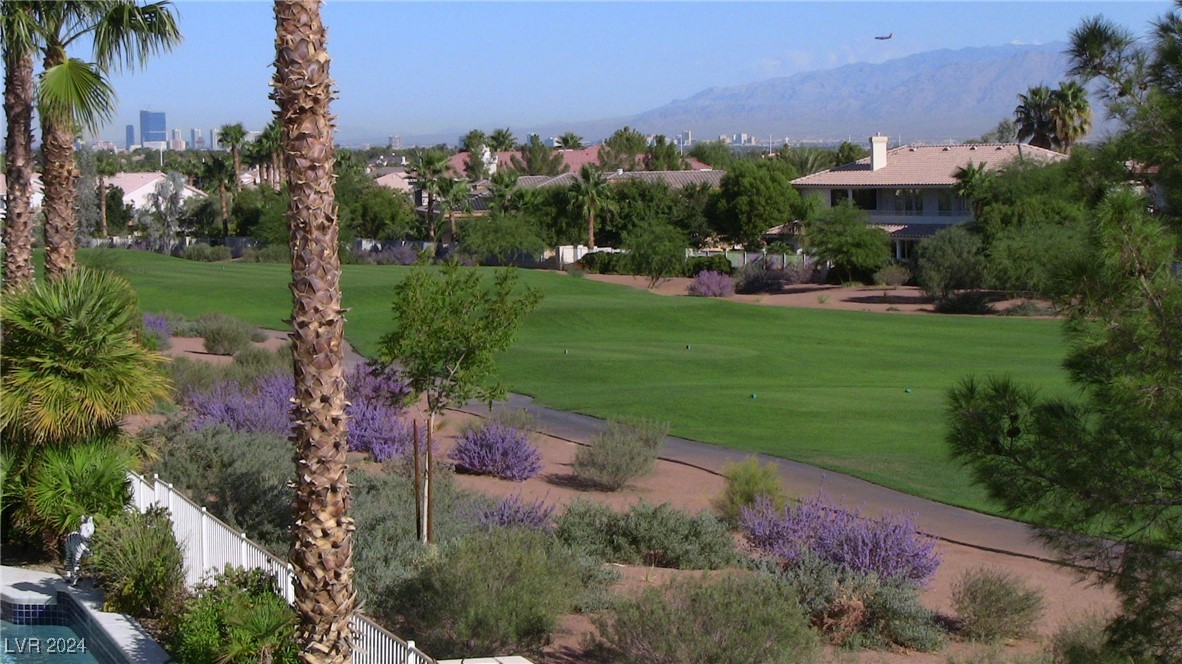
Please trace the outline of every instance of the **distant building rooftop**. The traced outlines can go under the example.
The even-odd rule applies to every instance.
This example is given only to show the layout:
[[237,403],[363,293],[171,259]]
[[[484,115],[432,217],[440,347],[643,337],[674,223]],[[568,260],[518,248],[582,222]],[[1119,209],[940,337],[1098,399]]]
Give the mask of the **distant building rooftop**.
[[994,171],[1019,158],[1046,163],[1066,159],[1064,155],[1053,151],[1024,144],[1009,144],[906,145],[886,151],[886,163],[876,170],[872,169],[872,156],[848,164],[795,179],[792,184],[799,187],[877,187],[951,186],[956,184],[955,171],[971,163],[985,165],[988,170]]

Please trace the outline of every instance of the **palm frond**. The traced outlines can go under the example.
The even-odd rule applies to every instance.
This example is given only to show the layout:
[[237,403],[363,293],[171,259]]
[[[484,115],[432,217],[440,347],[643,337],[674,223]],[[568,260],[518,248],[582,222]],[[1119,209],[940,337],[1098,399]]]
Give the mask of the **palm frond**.
[[69,120],[72,124],[96,133],[102,126],[113,118],[116,108],[116,92],[105,79],[99,65],[74,58],[70,58],[63,63],[49,68],[42,73],[38,90],[38,105],[42,114]]
[[171,3],[165,0],[142,5],[132,0],[122,0],[109,3],[104,14],[94,27],[94,40],[95,56],[99,64],[104,67],[125,68],[130,69],[144,65],[152,55],[170,50],[181,43],[183,39],[176,22]]

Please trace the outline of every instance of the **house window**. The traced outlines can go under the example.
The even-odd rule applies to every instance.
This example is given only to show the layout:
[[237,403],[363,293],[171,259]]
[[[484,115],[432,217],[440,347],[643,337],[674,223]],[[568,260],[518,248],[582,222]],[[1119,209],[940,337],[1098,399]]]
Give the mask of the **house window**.
[[830,189],[830,204],[832,207],[836,207],[849,198],[849,191],[845,189]]
[[942,190],[938,192],[938,216],[963,216],[966,212],[966,205],[964,199],[956,195],[950,190]]
[[877,190],[871,189],[855,189],[853,192],[853,203],[858,209],[870,211],[877,210]]
[[901,189],[895,191],[895,213],[905,215],[923,215],[923,191],[916,189]]

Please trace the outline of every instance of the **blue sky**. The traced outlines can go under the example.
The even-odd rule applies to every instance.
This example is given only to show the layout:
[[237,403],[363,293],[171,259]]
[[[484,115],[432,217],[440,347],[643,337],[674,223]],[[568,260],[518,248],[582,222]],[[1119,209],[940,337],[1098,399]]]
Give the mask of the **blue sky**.
[[[856,62],[876,62],[934,49],[1010,44],[1062,42],[1083,17],[1102,13],[1139,34],[1172,5],[1166,1],[1078,2],[778,2],[480,3],[332,0],[324,6],[333,72],[340,94],[332,109],[339,116],[339,137],[440,134],[509,126],[520,136],[533,125],[624,116],[644,111],[714,86],[729,86]],[[198,2],[175,0],[185,41],[180,47],[151,61],[145,69],[113,79],[121,102],[117,118],[101,135],[122,144],[124,124],[137,124],[140,108],[166,112],[169,129],[208,128],[235,121],[257,130],[270,120],[274,104],[268,98],[274,28],[270,2]],[[879,42],[872,37],[894,32],[893,40]]]

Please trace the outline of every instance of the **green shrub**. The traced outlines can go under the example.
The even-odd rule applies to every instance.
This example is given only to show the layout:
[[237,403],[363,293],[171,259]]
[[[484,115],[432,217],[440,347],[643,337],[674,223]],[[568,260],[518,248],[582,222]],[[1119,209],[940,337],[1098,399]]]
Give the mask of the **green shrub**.
[[524,431],[531,432],[537,430],[537,420],[535,415],[522,408],[513,410],[507,409],[503,409],[496,411],[489,416],[488,421],[507,427]]
[[942,230],[919,243],[917,250],[917,280],[922,288],[939,303],[952,297],[959,292],[984,288],[988,285],[988,265],[980,238],[961,226],[954,226]]
[[291,373],[293,368],[290,346],[286,344],[274,351],[250,345],[234,354],[233,373],[243,376],[256,377],[268,376],[278,373]]
[[630,481],[650,472],[654,465],[658,451],[668,431],[668,424],[647,421],[623,422],[609,421],[605,431],[595,436],[589,446],[580,447],[576,454],[573,466],[575,474],[579,479],[611,491],[618,490]]
[[1004,571],[984,568],[967,570],[954,585],[952,593],[953,605],[962,631],[970,640],[993,641],[1021,638],[1032,634],[1042,614],[1044,606],[1041,592],[1028,586],[1025,582]]
[[283,664],[295,664],[298,660],[298,648],[294,641],[295,611],[279,595],[274,578],[262,570],[245,570],[228,567],[223,573],[216,576],[211,584],[200,587],[180,618],[177,631],[170,649],[180,664],[214,664],[220,662],[271,662]]
[[604,274],[625,274],[629,272],[629,264],[627,255],[619,252],[595,251],[583,256],[577,263],[584,272]]
[[740,267],[734,274],[735,283],[734,284],[735,292],[742,294],[779,293],[787,278],[782,271],[773,270],[762,260],[758,260]]
[[787,499],[778,467],[773,461],[762,465],[756,456],[751,456],[741,462],[726,464],[721,471],[728,482],[722,494],[715,500],[715,506],[723,518],[731,522],[737,522],[743,508],[752,506],[761,497],[769,498],[776,509],[782,509]]
[[241,385],[254,385],[260,378],[280,373],[290,373],[292,369],[290,351],[286,346],[274,351],[269,351],[251,346],[235,354],[233,363],[220,365],[207,362],[197,361],[182,357],[175,358],[168,366],[176,394],[182,398],[194,392],[208,391],[220,382],[234,381]]
[[88,567],[93,571],[98,583],[107,592],[104,610],[130,614],[138,618],[174,619],[181,606],[185,590],[185,581],[183,553],[174,535],[167,510],[160,508],[151,508],[146,513],[125,512],[109,517],[99,516],[96,521]]
[[916,651],[929,652],[941,649],[947,643],[947,635],[938,623],[935,613],[919,604],[919,587],[902,580],[879,582],[865,602],[866,610],[862,631],[868,644],[874,647],[888,647],[895,646]]
[[733,540],[722,522],[707,512],[692,515],[673,508],[668,503],[657,505],[638,503],[625,513],[618,513],[600,504],[577,500],[570,505],[565,513],[557,520],[555,534],[559,541],[597,558],[613,562],[685,569],[717,569],[734,563],[736,559]]
[[812,661],[818,643],[790,588],[773,577],[760,574],[729,574],[717,579],[698,578],[674,582],[665,588],[650,588],[635,598],[619,602],[613,612],[593,618],[612,661],[627,664],[695,664],[708,661],[712,664],[791,663]]
[[689,258],[686,263],[686,276],[693,277],[699,273],[705,271],[711,271],[729,275],[733,274],[734,268],[729,259],[722,255],[714,255],[710,256],[700,256]]
[[1091,615],[1068,623],[1062,626],[1050,639],[1050,651],[1056,664],[1131,664],[1137,660],[1123,653],[1118,652],[1108,644],[1108,636],[1106,629],[1109,621],[1097,615]]
[[182,253],[182,258],[193,261],[204,262],[212,262],[229,261],[232,257],[230,247],[222,246],[218,246],[214,247],[203,243],[198,243],[185,248]]
[[474,535],[456,543],[442,546],[436,556],[423,560],[413,577],[403,584],[393,605],[401,607],[399,634],[416,640],[420,646],[437,657],[460,657],[478,653],[534,652],[547,643],[559,616],[574,609],[582,577],[576,557],[546,535],[521,529],[510,529]]

